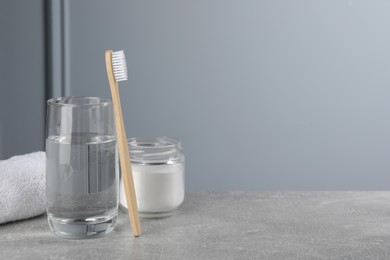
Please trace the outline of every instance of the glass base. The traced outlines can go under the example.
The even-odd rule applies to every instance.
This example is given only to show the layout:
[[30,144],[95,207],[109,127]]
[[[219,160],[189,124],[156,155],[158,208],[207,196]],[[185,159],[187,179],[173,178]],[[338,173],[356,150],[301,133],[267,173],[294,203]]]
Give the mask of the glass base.
[[[143,212],[139,211],[139,217],[142,218],[146,219],[159,218],[163,218],[171,216],[173,213],[173,209],[172,211],[162,212]],[[121,205],[120,204],[120,208],[126,213],[128,213],[128,209],[125,207]]]
[[61,238],[70,239],[87,239],[101,237],[107,234],[113,230],[116,224],[117,220],[117,215],[100,217],[95,217],[84,219],[65,219],[53,217],[51,214],[48,214],[48,219],[49,225],[54,234]]
[[159,212],[153,213],[139,212],[139,217],[142,218],[163,218],[171,216],[173,213],[173,211],[169,211],[171,212]]

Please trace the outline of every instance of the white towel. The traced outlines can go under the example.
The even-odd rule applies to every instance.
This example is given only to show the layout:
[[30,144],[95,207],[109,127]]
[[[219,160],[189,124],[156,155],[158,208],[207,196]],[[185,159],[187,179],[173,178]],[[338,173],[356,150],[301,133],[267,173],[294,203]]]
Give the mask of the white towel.
[[0,223],[2,223],[29,218],[45,213],[45,163],[46,161],[45,152],[35,152],[30,154],[15,156],[9,159],[0,161]]

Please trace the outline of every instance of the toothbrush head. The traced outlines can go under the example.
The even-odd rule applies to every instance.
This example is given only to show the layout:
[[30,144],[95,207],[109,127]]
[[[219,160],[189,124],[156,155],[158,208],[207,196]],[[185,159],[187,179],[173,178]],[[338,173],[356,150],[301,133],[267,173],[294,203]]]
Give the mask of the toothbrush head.
[[125,55],[123,50],[118,51],[112,52],[112,64],[113,72],[115,79],[117,82],[122,81],[126,81],[128,78],[127,66],[126,61]]

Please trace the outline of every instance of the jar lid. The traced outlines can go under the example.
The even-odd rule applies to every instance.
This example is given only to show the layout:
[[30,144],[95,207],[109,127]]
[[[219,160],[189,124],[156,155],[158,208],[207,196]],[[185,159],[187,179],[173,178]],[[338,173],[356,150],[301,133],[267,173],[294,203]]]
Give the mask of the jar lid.
[[129,151],[131,155],[131,161],[136,164],[152,165],[169,164],[177,163],[182,161],[183,159],[181,141],[177,139],[166,137],[143,137],[139,138],[132,138],[128,139],[128,143]]

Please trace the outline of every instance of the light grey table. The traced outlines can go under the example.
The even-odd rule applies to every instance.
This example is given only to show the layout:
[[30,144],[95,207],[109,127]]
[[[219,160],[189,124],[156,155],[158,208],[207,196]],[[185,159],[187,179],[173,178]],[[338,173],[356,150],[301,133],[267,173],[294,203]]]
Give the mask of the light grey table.
[[185,201],[178,211],[171,217],[157,220],[142,220],[143,235],[137,239],[132,237],[127,216],[121,211],[116,229],[106,237],[88,240],[66,240],[55,237],[49,230],[45,216],[0,226],[0,259],[216,259],[390,259],[390,192],[201,192],[197,193],[187,193]]

